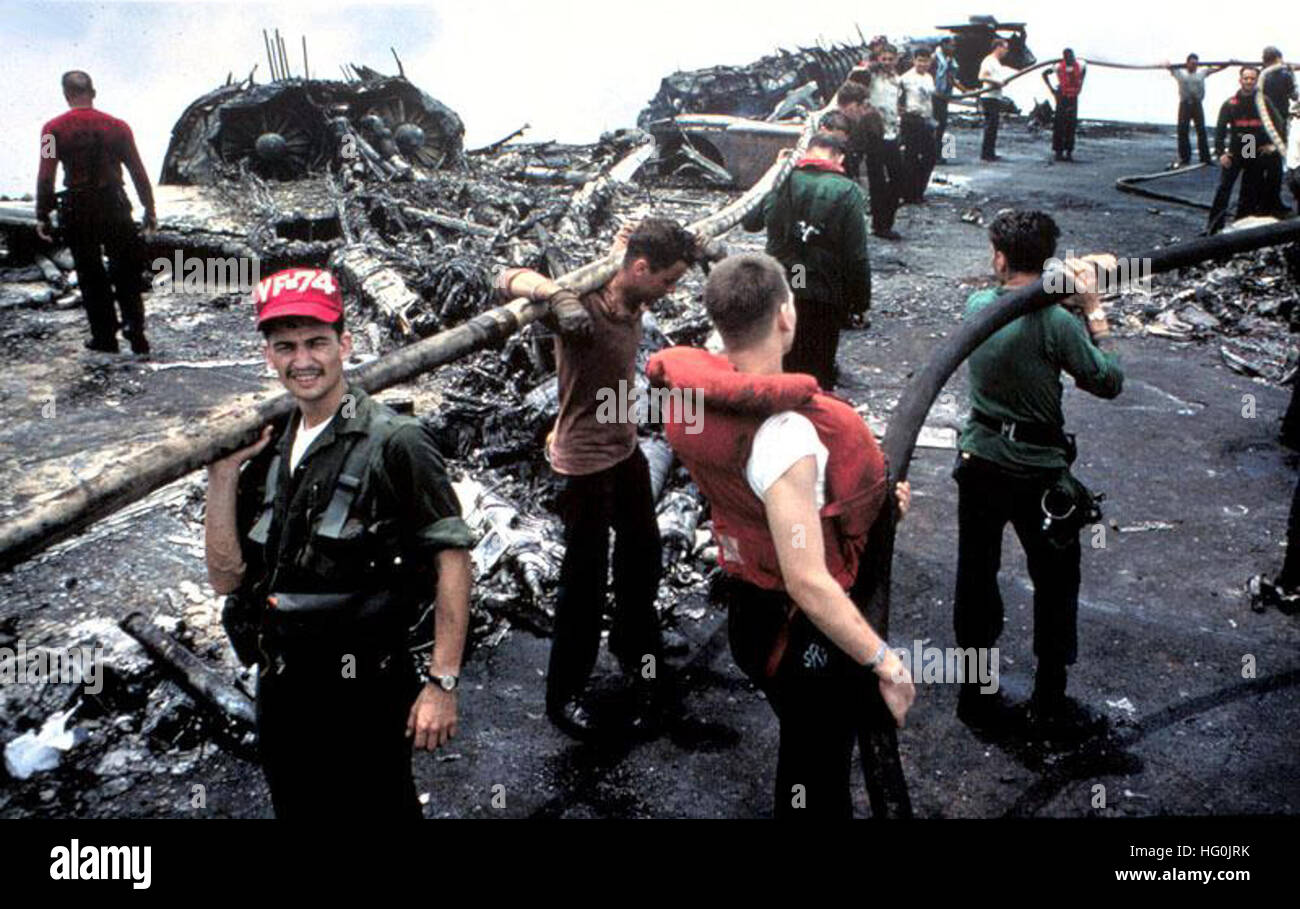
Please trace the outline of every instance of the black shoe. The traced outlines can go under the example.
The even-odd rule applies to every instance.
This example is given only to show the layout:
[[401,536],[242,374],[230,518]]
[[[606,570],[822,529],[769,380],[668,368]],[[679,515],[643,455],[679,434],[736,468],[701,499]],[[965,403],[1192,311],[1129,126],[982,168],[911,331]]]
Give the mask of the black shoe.
[[574,698],[557,707],[548,706],[547,715],[555,726],[570,736],[580,740],[589,740],[597,734],[598,729],[588,708],[580,699]]
[[977,685],[963,685],[959,697],[957,712],[958,719],[972,729],[979,732],[1009,734],[1022,730],[1024,725],[1023,710],[1010,702],[1001,692],[982,693]]
[[150,344],[143,333],[134,333],[126,336],[130,344],[132,353],[138,356],[147,357],[151,352]]
[[1250,596],[1252,610],[1263,613],[1268,606],[1273,606],[1286,615],[1293,615],[1300,610],[1300,591],[1286,587],[1261,575],[1255,575],[1247,582],[1247,589]]
[[1066,151],[1065,154],[1065,160],[1069,162],[1073,163],[1074,160],[1072,151]]
[[120,349],[116,339],[105,341],[92,338],[84,342],[84,347],[91,351],[114,354],[119,353]]
[[1002,160],[1003,156],[995,154],[991,156],[981,156],[982,161],[990,162],[994,162]]
[[1031,698],[1027,710],[1027,723],[1030,733],[1040,738],[1075,741],[1102,735],[1109,729],[1109,722],[1104,716],[1071,697],[1063,696],[1057,698]]
[[902,236],[893,229],[887,229],[889,230],[873,231],[873,235],[883,239],[894,241],[902,240]]
[[1059,162],[1065,160],[1065,157],[1063,153],[1058,151],[1054,153],[1054,160]]

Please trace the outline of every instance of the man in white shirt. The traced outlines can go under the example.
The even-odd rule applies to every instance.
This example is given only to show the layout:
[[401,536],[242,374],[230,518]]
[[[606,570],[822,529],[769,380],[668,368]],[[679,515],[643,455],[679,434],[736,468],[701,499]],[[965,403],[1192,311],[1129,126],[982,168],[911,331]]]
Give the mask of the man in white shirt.
[[[778,818],[851,818],[849,783],[853,742],[880,721],[882,704],[900,727],[916,693],[906,667],[861,613],[871,573],[858,570],[875,520],[895,520],[882,453],[866,425],[847,403],[819,392],[810,376],[782,373],[782,358],[794,340],[797,317],[782,265],[766,255],[733,255],[711,270],[704,303],[724,345],[722,357],[694,348],[673,347],[653,355],[646,371],[654,383],[696,394],[706,410],[701,432],[691,434],[673,413],[664,425],[668,438],[711,506],[723,577],[716,589],[727,605],[732,657],[766,695],[781,725],[774,812]],[[901,513],[910,505],[910,486],[900,482],[893,491]]]
[[897,240],[902,238],[893,228],[902,188],[904,184],[903,167],[899,143],[901,88],[896,70],[897,49],[887,44],[878,48],[871,61],[868,105],[878,113],[883,124],[883,133],[879,136],[869,134],[866,161],[872,216],[872,234],[885,239]]
[[1000,156],[996,154],[996,142],[1003,101],[1002,88],[1006,81],[1019,71],[1002,63],[1009,50],[1009,43],[1004,39],[999,38],[994,41],[992,51],[981,63],[979,73],[980,86],[987,90],[980,100],[984,116],[984,129],[981,159],[985,161],[993,161],[1000,160]]
[[1170,73],[1178,83],[1179,93],[1179,105],[1177,121],[1178,149],[1179,158],[1174,167],[1182,167],[1190,164],[1191,150],[1188,127],[1194,122],[1197,132],[1199,157],[1201,164],[1210,164],[1211,160],[1204,118],[1203,105],[1206,77],[1222,70],[1224,66],[1200,68],[1198,54],[1192,53],[1187,56],[1184,67],[1170,67]]
[[918,203],[922,201],[936,158],[936,140],[934,123],[932,119],[935,82],[930,72],[932,56],[928,48],[921,48],[914,55],[913,67],[900,77],[903,110],[900,121],[901,150],[904,178],[901,195],[903,203]]

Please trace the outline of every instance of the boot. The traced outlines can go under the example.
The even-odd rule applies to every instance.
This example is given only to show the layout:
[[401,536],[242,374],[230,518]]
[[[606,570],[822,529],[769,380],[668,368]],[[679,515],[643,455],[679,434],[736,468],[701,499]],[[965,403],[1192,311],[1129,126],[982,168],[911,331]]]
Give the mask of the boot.
[[980,683],[964,682],[960,687],[957,714],[959,720],[975,731],[993,733],[1011,733],[1017,731],[1023,724],[1023,717],[1016,707],[1009,702],[1001,692],[980,692]]
[[1035,684],[1028,710],[1029,727],[1034,734],[1041,737],[1076,740],[1099,734],[1105,730],[1107,722],[1104,717],[1065,694],[1067,679],[1067,670],[1064,664],[1044,663],[1040,661],[1035,674]]

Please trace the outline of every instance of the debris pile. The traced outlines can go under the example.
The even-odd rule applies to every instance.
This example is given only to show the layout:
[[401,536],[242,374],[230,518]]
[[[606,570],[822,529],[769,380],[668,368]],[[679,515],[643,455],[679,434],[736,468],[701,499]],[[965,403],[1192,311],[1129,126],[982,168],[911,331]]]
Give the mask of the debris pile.
[[1300,328],[1300,280],[1300,247],[1272,248],[1192,267],[1152,278],[1149,291],[1131,285],[1125,293],[1113,296],[1113,312],[1123,333],[1150,335],[1178,342],[1217,342],[1224,364],[1240,374],[1276,382],[1288,381],[1297,363],[1291,334]]

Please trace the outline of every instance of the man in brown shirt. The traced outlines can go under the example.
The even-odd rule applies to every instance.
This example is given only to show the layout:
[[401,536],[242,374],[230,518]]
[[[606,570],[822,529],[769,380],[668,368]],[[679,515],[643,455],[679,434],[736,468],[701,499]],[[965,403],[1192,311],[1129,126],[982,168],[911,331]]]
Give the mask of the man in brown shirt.
[[547,678],[547,712],[556,725],[577,738],[597,732],[584,692],[598,653],[609,569],[609,532],[614,530],[614,619],[609,646],[632,681],[637,708],[629,723],[633,731],[644,732],[653,727],[663,647],[654,605],[661,571],[661,549],[647,462],[637,444],[634,408],[609,407],[610,396],[630,395],[635,386],[635,360],[642,336],[641,314],[651,303],[672,291],[696,256],[695,238],[673,221],[648,218],[616,240],[615,251],[625,250],[621,269],[604,286],[580,297],[533,270],[509,269],[498,278],[497,289],[504,296],[549,300],[555,329],[560,411],[549,449],[550,462],[562,481],[556,507],[565,525],[565,555],[557,598],[555,630]]

